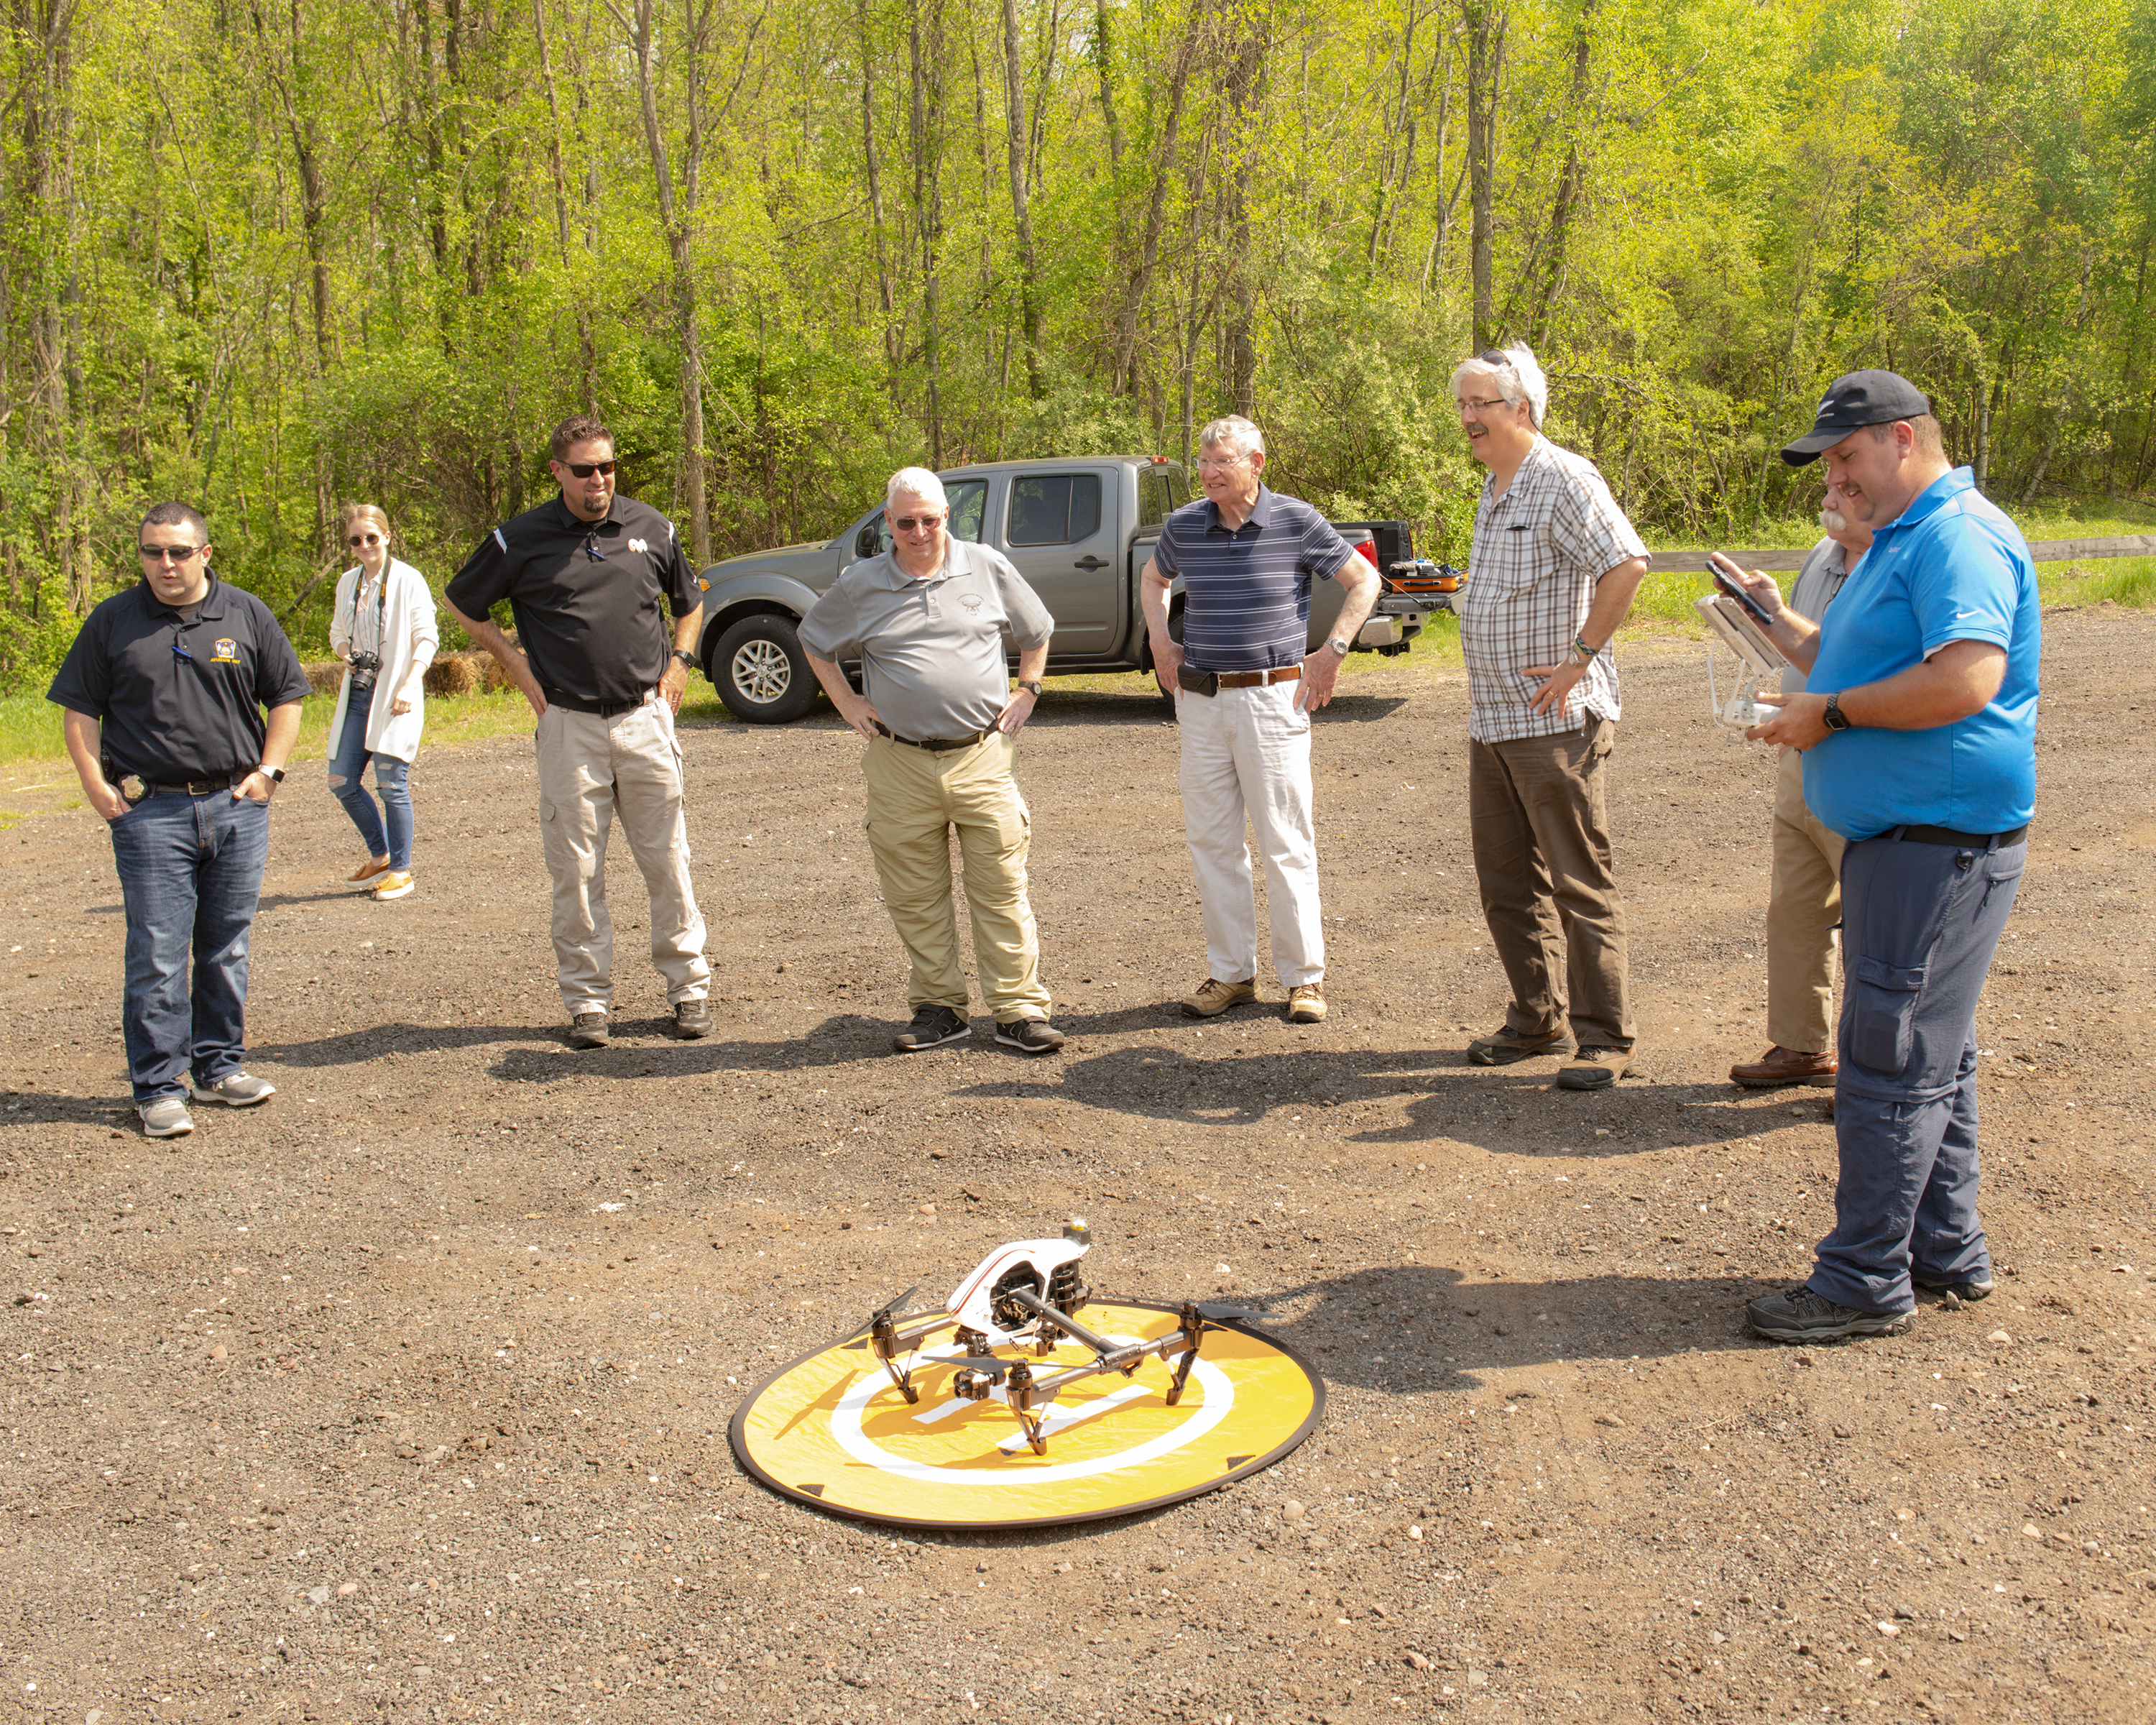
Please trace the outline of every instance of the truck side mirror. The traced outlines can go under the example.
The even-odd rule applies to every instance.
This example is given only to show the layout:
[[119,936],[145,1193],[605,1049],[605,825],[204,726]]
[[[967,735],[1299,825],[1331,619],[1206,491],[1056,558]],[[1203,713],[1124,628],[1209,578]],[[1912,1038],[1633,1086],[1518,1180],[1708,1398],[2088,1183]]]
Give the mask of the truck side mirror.
[[864,524],[857,534],[855,552],[859,557],[865,559],[879,555],[885,548],[884,533],[886,524],[884,516],[880,512]]

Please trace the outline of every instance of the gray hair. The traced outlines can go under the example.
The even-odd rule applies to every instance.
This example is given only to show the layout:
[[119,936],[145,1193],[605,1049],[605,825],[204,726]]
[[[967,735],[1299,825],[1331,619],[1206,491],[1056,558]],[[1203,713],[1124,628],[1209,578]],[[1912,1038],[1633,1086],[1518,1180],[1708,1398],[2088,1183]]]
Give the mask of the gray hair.
[[901,495],[911,495],[941,507],[948,508],[948,500],[945,487],[937,474],[923,467],[912,466],[901,469],[891,475],[886,488],[886,508],[895,508]]
[[1528,403],[1532,424],[1538,429],[1545,420],[1548,402],[1548,382],[1544,373],[1531,348],[1521,341],[1502,350],[1486,350],[1461,362],[1452,373],[1449,386],[1456,398],[1462,379],[1472,376],[1486,376],[1491,378],[1502,398],[1509,404]]
[[1200,448],[1213,447],[1221,449],[1231,455],[1245,456],[1254,454],[1263,454],[1265,449],[1263,434],[1253,422],[1240,415],[1232,414],[1209,420],[1200,430],[1198,441]]

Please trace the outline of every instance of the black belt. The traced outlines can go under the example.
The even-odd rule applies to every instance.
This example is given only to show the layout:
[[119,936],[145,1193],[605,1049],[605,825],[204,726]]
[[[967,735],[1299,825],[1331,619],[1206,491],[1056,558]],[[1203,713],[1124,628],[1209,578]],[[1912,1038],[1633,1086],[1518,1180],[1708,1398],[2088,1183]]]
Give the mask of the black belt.
[[2003,849],[2023,841],[2029,830],[2027,823],[2015,829],[1996,834],[1973,834],[1930,825],[1908,825],[1891,829],[1887,836],[1896,839],[1972,850],[1986,850],[1994,846]]
[[182,794],[192,796],[204,796],[241,784],[258,769],[252,768],[236,770],[225,776],[213,777],[207,779],[169,783],[146,782],[145,796],[161,794]]
[[589,701],[562,694],[552,689],[542,689],[549,706],[557,706],[571,711],[609,718],[635,711],[645,705],[652,698],[650,690],[634,700],[616,702]]
[[879,720],[876,727],[880,734],[891,741],[932,753],[947,752],[970,747],[980,742],[989,733],[985,731],[977,732],[967,737],[956,739],[933,739],[916,740],[897,736]]

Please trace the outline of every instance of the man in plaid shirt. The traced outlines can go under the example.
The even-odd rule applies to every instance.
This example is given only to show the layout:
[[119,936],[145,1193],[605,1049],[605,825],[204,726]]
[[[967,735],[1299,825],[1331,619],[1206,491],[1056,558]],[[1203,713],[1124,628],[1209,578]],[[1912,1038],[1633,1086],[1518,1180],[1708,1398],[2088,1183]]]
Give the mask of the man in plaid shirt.
[[1623,910],[1611,870],[1604,773],[1620,711],[1617,672],[1609,645],[1647,570],[1647,551],[1592,463],[1549,442],[1541,434],[1548,383],[1526,346],[1478,354],[1455,370],[1451,386],[1472,454],[1491,470],[1478,505],[1468,580],[1458,606],[1470,687],[1470,810],[1475,860],[1485,916],[1512,993],[1504,1026],[1468,1047],[1472,1063],[1498,1065],[1544,1054],[1573,1056],[1557,1075],[1563,1088],[1606,1088],[1629,1069],[1634,1041]]

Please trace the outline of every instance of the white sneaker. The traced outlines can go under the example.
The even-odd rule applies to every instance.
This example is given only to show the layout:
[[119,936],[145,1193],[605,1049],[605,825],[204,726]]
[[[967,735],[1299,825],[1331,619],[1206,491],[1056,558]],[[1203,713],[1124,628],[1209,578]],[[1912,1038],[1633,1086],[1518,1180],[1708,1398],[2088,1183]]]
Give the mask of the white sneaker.
[[190,1134],[195,1128],[185,1096],[168,1094],[158,1096],[136,1106],[146,1137],[165,1138]]
[[275,1093],[275,1087],[268,1081],[241,1071],[236,1071],[213,1083],[199,1088],[198,1097],[211,1097],[233,1106],[249,1106],[259,1104]]

